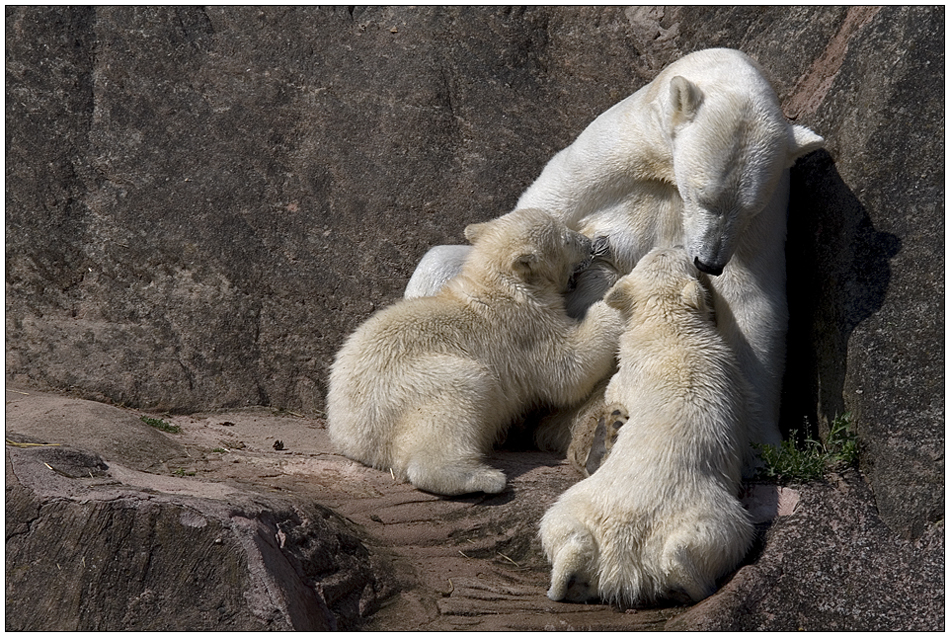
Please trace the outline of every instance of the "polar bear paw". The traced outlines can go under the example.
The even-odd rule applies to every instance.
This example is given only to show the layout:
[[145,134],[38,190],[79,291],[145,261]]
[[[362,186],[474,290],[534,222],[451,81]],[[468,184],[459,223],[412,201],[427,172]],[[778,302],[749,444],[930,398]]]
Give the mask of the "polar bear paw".
[[466,492],[483,492],[489,494],[499,493],[504,490],[507,480],[505,474],[499,470],[486,467],[478,471],[471,472],[467,478],[466,483]]
[[585,467],[589,475],[593,475],[607,458],[618,437],[620,430],[629,419],[629,415],[624,406],[616,403],[606,407],[603,414],[599,417]]
[[485,465],[469,466],[462,464],[454,466],[447,465],[429,466],[423,463],[411,463],[407,470],[407,476],[412,485],[421,490],[442,495],[452,496],[480,492],[491,494],[499,493],[504,490],[507,480],[505,474],[501,471]]

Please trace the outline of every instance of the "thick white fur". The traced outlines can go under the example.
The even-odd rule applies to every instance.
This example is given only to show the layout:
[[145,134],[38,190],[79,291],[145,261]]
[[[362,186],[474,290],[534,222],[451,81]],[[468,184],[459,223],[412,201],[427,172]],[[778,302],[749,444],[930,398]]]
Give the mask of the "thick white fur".
[[527,409],[541,405],[562,406],[581,400],[612,367],[622,322],[619,312],[598,301],[581,322],[571,318],[565,312],[563,295],[574,267],[590,258],[591,241],[540,210],[518,210],[490,222],[468,226],[465,234],[474,246],[461,272],[435,296],[403,300],[371,317],[348,338],[332,366],[328,396],[328,427],[332,442],[347,456],[380,469],[391,469],[420,489],[446,495],[482,491],[496,494],[505,487],[504,473],[483,463],[483,457],[511,420]]
[[439,245],[432,248],[424,255],[420,263],[428,264],[427,267],[416,269],[409,281],[404,292],[404,298],[414,298],[434,295],[451,279],[460,272],[470,250],[470,246],[452,245]]
[[598,598],[630,607],[684,594],[695,602],[715,592],[715,580],[736,567],[749,548],[754,529],[736,496],[739,487],[741,456],[747,444],[747,417],[745,384],[733,354],[715,328],[697,272],[682,248],[653,250],[609,291],[605,301],[625,313],[628,325],[620,340],[620,366],[607,387],[606,402],[626,407],[630,415],[610,453],[597,472],[567,490],[544,515],[540,527],[541,540],[553,572],[548,596],[554,600],[583,601]]
[[[567,302],[572,315],[579,315],[654,246],[685,245],[691,258],[709,273],[723,272],[711,282],[720,331],[738,358],[744,375],[752,387],[751,399],[759,413],[755,441],[767,444],[779,444],[778,418],[787,326],[784,249],[789,178],[788,169],[797,158],[823,146],[824,140],[806,128],[785,121],[776,95],[756,63],[741,52],[728,49],[710,49],[689,54],[667,67],[651,82],[595,119],[569,147],[554,156],[517,205],[557,211],[568,226],[590,237],[608,235],[614,260],[609,264],[597,263],[581,276]],[[424,258],[417,268],[418,282],[431,272],[445,275],[437,254]]]

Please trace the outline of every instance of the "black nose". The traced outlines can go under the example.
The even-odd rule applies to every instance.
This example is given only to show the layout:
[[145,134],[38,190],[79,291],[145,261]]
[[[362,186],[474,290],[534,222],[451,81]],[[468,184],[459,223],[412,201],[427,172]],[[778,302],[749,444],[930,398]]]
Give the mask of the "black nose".
[[704,273],[714,276],[718,276],[722,274],[723,270],[723,266],[711,266],[704,263],[697,257],[694,260],[694,264],[698,270]]

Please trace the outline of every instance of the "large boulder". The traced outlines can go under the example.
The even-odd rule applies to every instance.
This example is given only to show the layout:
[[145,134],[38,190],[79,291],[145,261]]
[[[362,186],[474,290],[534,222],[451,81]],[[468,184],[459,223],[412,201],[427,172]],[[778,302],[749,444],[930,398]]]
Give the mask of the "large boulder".
[[181,413],[253,405],[273,406],[317,416],[323,408],[329,362],[346,335],[375,309],[397,299],[419,257],[434,243],[461,242],[464,225],[506,213],[548,160],[601,112],[647,82],[666,64],[695,49],[725,45],[747,51],[765,67],[789,117],[826,136],[827,148],[800,161],[793,171],[788,250],[791,320],[782,427],[826,436],[832,419],[848,412],[860,438],[860,472],[870,487],[862,506],[873,507],[888,531],[907,541],[931,537],[944,520],[944,290],[944,179],[944,7],[563,7],[557,8],[7,7],[6,17],[6,380],[136,407]]
[[[142,421],[137,411],[31,390],[8,390],[6,433],[6,629],[16,630],[312,630],[369,628],[393,630],[540,629],[549,626],[583,629],[618,629],[661,625],[683,608],[663,609],[630,617],[608,606],[559,604],[545,598],[548,571],[535,527],[543,512],[578,476],[549,452],[499,452],[490,459],[512,478],[504,494],[443,498],[422,492],[384,472],[365,467],[332,452],[324,422],[264,407],[163,418],[177,433],[160,432]],[[138,451],[154,445],[154,460],[143,460]]]
[[876,513],[870,491],[857,472],[849,471],[825,481],[802,486],[796,512],[778,518],[765,535],[762,553],[754,557],[719,592],[666,623],[667,630],[742,631],[915,631],[944,629],[945,595],[944,527],[931,525],[917,540],[906,540],[895,536]]
[[[358,628],[397,589],[387,561],[365,545],[350,522],[309,498],[293,498],[218,470],[212,480],[195,477],[199,469],[222,462],[200,462],[204,456],[223,457],[224,447],[215,451],[154,429],[123,408],[39,393],[8,390],[6,440],[6,629],[11,630],[321,630]],[[152,448],[150,459],[141,452]]]
[[793,193],[789,213],[789,300],[792,312],[785,408],[800,417],[789,426],[816,423],[824,436],[833,418],[850,413],[861,442],[861,467],[872,486],[883,521],[904,537],[919,537],[928,525],[944,518],[944,267],[944,230],[944,95],[936,87],[944,78],[944,8],[850,7],[838,29],[784,102],[789,115],[805,119],[828,139],[828,148],[801,161],[793,173]]

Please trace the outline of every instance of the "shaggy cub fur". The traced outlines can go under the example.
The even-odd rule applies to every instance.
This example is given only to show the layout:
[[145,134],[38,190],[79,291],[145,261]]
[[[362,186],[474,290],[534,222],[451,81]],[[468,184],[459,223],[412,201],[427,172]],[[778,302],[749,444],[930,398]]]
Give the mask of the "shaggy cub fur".
[[716,580],[737,566],[750,546],[754,529],[737,497],[742,459],[747,443],[746,387],[735,357],[715,327],[697,271],[683,249],[654,249],[607,293],[606,303],[623,311],[628,327],[621,337],[619,370],[605,390],[609,413],[621,421],[629,413],[607,458],[593,475],[570,488],[545,514],[539,528],[544,550],[553,567],[549,597],[554,600],[582,601],[597,598],[631,607],[670,597],[700,600],[715,592]]
[[610,373],[622,324],[619,312],[598,301],[581,322],[567,316],[562,297],[576,268],[591,260],[592,241],[539,209],[517,210],[490,222],[468,226],[465,233],[473,247],[460,273],[435,296],[403,300],[373,316],[350,336],[340,351],[331,370],[328,400],[328,427],[332,441],[347,456],[374,467],[392,470],[420,489],[446,495],[482,491],[495,494],[505,488],[505,474],[485,464],[482,457],[515,417],[535,405],[565,406],[585,398],[596,382]]

